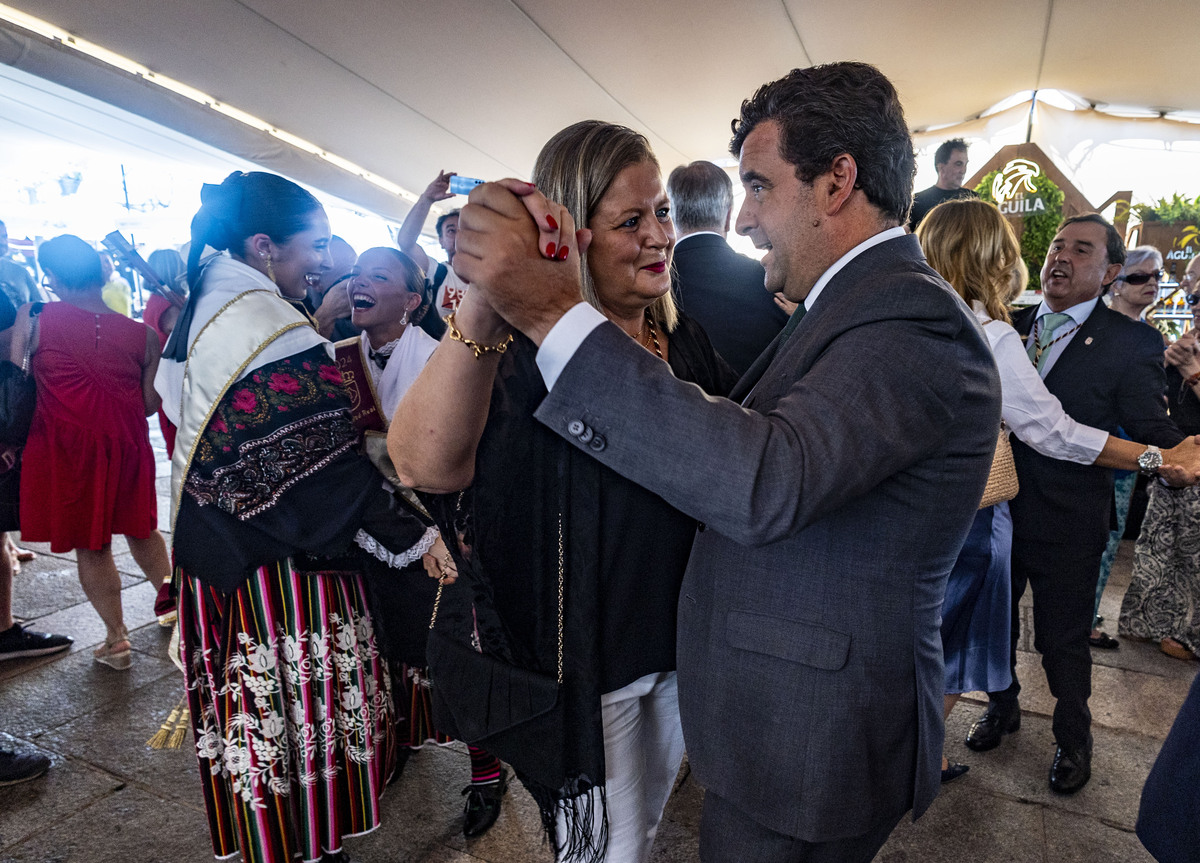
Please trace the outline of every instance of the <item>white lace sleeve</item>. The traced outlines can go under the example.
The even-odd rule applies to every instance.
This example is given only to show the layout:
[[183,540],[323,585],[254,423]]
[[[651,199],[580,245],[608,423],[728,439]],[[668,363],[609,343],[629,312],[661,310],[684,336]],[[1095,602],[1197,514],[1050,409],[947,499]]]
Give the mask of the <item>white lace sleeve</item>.
[[419,541],[408,550],[398,554],[393,553],[364,530],[359,530],[354,539],[357,545],[391,568],[402,569],[418,560],[429,550],[440,535],[437,528],[430,526]]

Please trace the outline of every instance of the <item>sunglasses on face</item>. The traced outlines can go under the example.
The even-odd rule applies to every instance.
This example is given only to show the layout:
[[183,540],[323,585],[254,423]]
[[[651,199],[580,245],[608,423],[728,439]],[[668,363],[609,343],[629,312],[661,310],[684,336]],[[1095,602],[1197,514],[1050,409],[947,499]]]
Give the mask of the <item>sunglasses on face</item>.
[[1160,281],[1163,275],[1163,271],[1160,269],[1147,273],[1140,273],[1121,276],[1117,279],[1132,285],[1143,285],[1151,281]]

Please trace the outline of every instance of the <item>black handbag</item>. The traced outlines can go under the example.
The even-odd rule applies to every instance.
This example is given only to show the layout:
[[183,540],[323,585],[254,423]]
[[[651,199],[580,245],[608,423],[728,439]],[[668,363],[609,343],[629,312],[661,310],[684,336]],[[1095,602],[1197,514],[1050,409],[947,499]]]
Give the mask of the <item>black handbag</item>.
[[434,606],[426,652],[430,678],[434,728],[443,733],[486,750],[513,766],[525,778],[551,789],[562,788],[566,780],[566,711],[562,696],[564,567],[562,521],[560,515],[558,529],[558,636],[557,677],[523,668],[481,652],[435,629],[441,593],[441,585]]
[[9,360],[0,361],[0,444],[11,446],[24,446],[28,436],[36,403],[37,391],[35,381],[29,373],[30,358],[37,318],[42,308],[43,303],[35,303],[31,308],[23,364],[19,367]]

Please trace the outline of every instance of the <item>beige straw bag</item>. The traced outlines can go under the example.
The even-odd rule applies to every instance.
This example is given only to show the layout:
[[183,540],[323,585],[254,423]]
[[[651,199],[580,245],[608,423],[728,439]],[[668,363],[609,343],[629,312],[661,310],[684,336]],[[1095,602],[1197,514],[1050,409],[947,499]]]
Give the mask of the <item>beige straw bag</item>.
[[982,509],[1015,498],[1019,489],[1018,480],[1007,426],[1002,421],[987,482],[979,508]]

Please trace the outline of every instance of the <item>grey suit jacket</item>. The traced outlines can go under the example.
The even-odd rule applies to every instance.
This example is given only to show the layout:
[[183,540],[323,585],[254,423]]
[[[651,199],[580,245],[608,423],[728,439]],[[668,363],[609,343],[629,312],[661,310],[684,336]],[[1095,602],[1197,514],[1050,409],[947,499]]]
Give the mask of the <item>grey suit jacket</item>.
[[740,406],[673,379],[666,367],[608,323],[590,333],[536,413],[540,420],[614,469],[653,490],[706,525],[697,536],[680,597],[678,658],[681,711],[690,761],[701,782],[774,831],[814,842],[854,836],[911,808],[918,816],[937,794],[942,743],[943,666],[938,624],[945,583],[976,510],[989,468],[1000,420],[1000,385],[991,354],[971,311],[925,263],[915,239],[907,235],[868,249],[837,274]]

